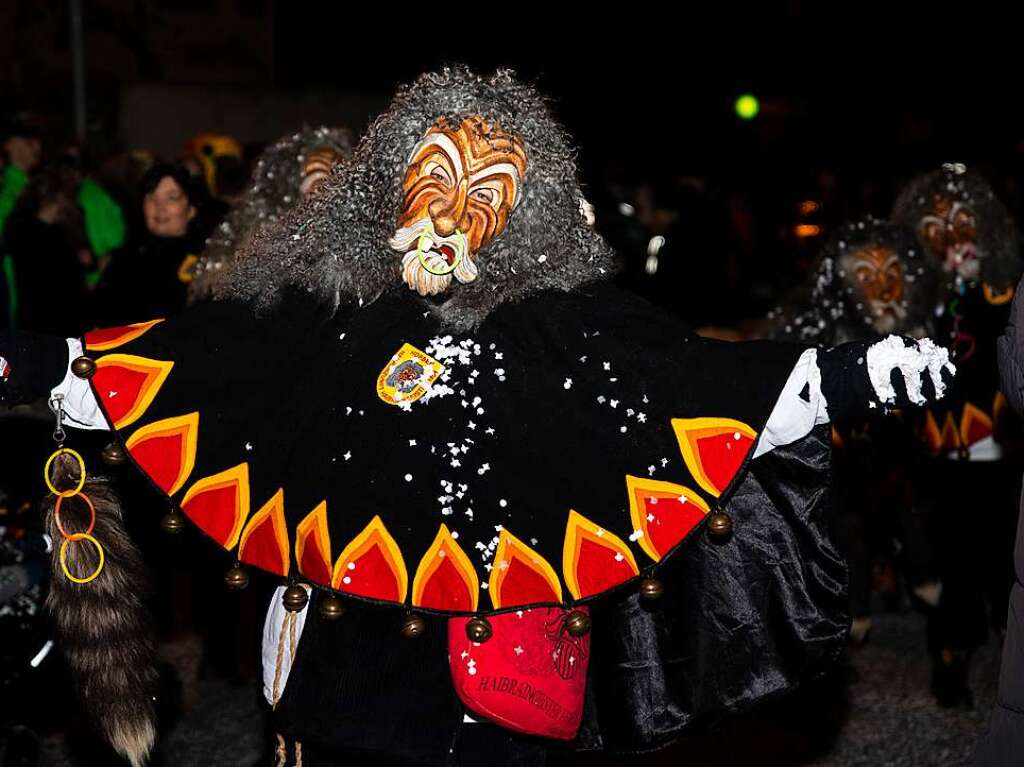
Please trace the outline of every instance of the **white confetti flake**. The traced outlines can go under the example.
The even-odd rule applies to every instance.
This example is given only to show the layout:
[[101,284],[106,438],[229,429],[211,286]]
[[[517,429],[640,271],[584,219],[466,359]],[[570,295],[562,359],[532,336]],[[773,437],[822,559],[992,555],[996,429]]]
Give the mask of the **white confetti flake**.
[[563,388],[567,390],[571,389],[573,382],[571,378],[566,378],[563,384]]
[[457,531],[453,531],[452,530],[451,535],[452,538],[457,540],[459,538],[459,534]]
[[603,364],[603,369],[606,371],[610,371],[611,367],[610,362],[605,361],[605,362],[601,363]]
[[624,561],[624,556],[620,553],[616,553],[614,557],[615,561],[618,562]]
[[410,439],[409,442],[409,446],[411,446],[412,447],[417,446],[417,440],[413,439]]
[[245,450],[247,451],[251,451],[253,450],[253,446],[251,442],[246,442],[245,445]]
[[347,569],[350,571],[356,569],[356,564],[353,562],[351,562],[347,564]]
[[515,653],[518,657],[524,653],[524,648],[521,646],[517,646],[513,649]]
[[624,425],[620,427],[620,432],[622,433],[626,433],[628,429],[627,426]]
[[352,457],[352,455],[351,451],[347,451],[343,456],[344,460],[347,461]]
[[646,423],[647,419],[647,418],[646,414],[641,412],[642,413],[638,413],[637,418],[638,422],[642,423]]
[[413,479],[413,475],[409,473],[408,473],[404,476],[406,482],[411,482]]
[[543,254],[541,254],[537,259],[538,263],[542,263],[546,262],[547,258],[547,255]]
[[606,401],[606,397],[603,395],[599,395],[597,398],[597,403],[602,404]]
[[613,409],[618,407],[619,401],[620,400],[612,399],[609,403],[610,405]]
[[346,416],[350,415],[352,413],[353,409],[352,407],[346,407]]
[[467,425],[469,429],[474,430],[476,429],[476,425],[473,421],[469,421]]
[[635,542],[644,536],[643,531],[636,528],[629,537],[629,541]]
[[649,465],[648,467],[648,471],[649,475],[653,475],[655,472],[656,467],[653,465]]
[[500,499],[499,502],[500,507],[504,508],[507,507],[507,500],[505,499]]
[[347,585],[351,583],[351,579],[349,576],[345,576],[342,580],[343,580],[343,583]]

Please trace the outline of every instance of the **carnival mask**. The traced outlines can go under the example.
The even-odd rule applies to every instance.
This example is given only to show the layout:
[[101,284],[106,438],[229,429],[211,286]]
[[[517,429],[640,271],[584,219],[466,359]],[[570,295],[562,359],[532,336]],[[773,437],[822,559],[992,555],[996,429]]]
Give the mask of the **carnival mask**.
[[975,213],[967,204],[953,200],[943,195],[936,195],[928,212],[923,215],[919,223],[919,234],[925,245],[935,257],[942,260],[946,271],[959,273],[963,278],[971,280],[976,279],[979,273],[978,254],[976,243],[977,231]]
[[521,141],[480,117],[468,117],[456,126],[443,119],[430,129],[412,151],[404,181],[404,199],[397,230],[388,243],[392,248],[404,254],[402,264],[403,279],[410,288],[425,296],[439,294],[450,286],[453,278],[462,283],[469,283],[477,278],[476,253],[503,232],[520,198],[520,187],[526,171],[526,156]]
[[851,276],[862,301],[869,307],[872,323],[876,331],[883,334],[892,332],[898,321],[904,318],[906,313],[903,303],[905,284],[904,268],[899,256],[895,251],[888,247],[877,245],[867,245],[847,253],[843,259],[843,267],[846,274]]

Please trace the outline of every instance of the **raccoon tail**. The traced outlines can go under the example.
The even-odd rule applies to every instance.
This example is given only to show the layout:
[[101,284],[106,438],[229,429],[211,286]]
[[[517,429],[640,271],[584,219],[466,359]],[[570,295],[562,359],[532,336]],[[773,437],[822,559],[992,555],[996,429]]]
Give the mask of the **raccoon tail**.
[[[87,479],[83,492],[95,507],[95,526],[91,534],[103,547],[105,563],[96,578],[82,585],[67,578],[60,560],[61,543],[65,540],[54,514],[55,499],[52,495],[44,504],[47,528],[52,541],[52,580],[47,601],[67,663],[87,714],[109,743],[135,767],[144,765],[156,739],[155,696],[158,680],[151,623],[143,601],[149,586],[142,555],[124,529],[120,501],[104,479]],[[89,540],[68,541],[63,565],[76,577],[87,578],[99,564],[99,553]],[[63,499],[60,510],[60,523],[68,534],[88,529],[91,512],[83,497]],[[78,465],[64,455],[55,461],[54,478],[58,487],[71,487],[78,478]]]

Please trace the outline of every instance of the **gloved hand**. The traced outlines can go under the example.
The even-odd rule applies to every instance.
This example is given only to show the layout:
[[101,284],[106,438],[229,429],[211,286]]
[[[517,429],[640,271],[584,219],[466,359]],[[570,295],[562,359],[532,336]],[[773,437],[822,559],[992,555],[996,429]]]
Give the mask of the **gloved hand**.
[[62,381],[68,369],[68,347],[65,339],[20,331],[0,330],[0,407],[12,407],[16,405],[30,403],[49,396],[50,391]]
[[821,389],[826,400],[829,417],[834,420],[840,417],[860,417],[885,409],[893,409],[923,404],[943,398],[954,381],[956,368],[949,360],[949,350],[935,345],[930,339],[915,340],[891,335],[878,342],[862,341],[852,342],[818,352],[817,359],[822,378]]

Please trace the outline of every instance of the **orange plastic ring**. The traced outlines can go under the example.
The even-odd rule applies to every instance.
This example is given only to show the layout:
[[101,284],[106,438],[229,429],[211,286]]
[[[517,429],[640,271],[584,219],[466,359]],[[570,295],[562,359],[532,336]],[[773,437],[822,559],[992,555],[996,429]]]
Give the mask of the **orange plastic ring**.
[[[48,489],[55,495],[59,497],[71,497],[80,493],[84,486],[86,478],[86,473],[84,460],[80,454],[73,449],[61,447],[56,450],[49,458],[46,463],[44,470],[44,480]],[[53,484],[50,478],[50,470],[55,459],[64,452],[74,457],[78,462],[80,469],[80,476],[76,487],[70,490],[58,491]]]
[[[105,554],[103,548],[93,536],[83,533],[76,533],[69,536],[62,542],[59,554],[59,559],[61,567],[66,577],[73,582],[80,584],[86,584],[97,578],[104,566],[105,562]],[[99,561],[94,572],[84,578],[79,578],[71,574],[66,561],[67,547],[69,543],[81,540],[87,540],[95,546],[99,554]]]
[[[87,529],[78,534],[84,534],[88,535],[92,533],[96,522],[96,511],[93,503],[87,494],[80,492],[75,496],[84,499],[89,508],[91,516],[90,522]],[[60,517],[60,511],[61,505],[65,496],[58,496],[56,502],[54,509],[54,518],[59,531],[64,538],[70,538],[70,534],[63,528]]]

